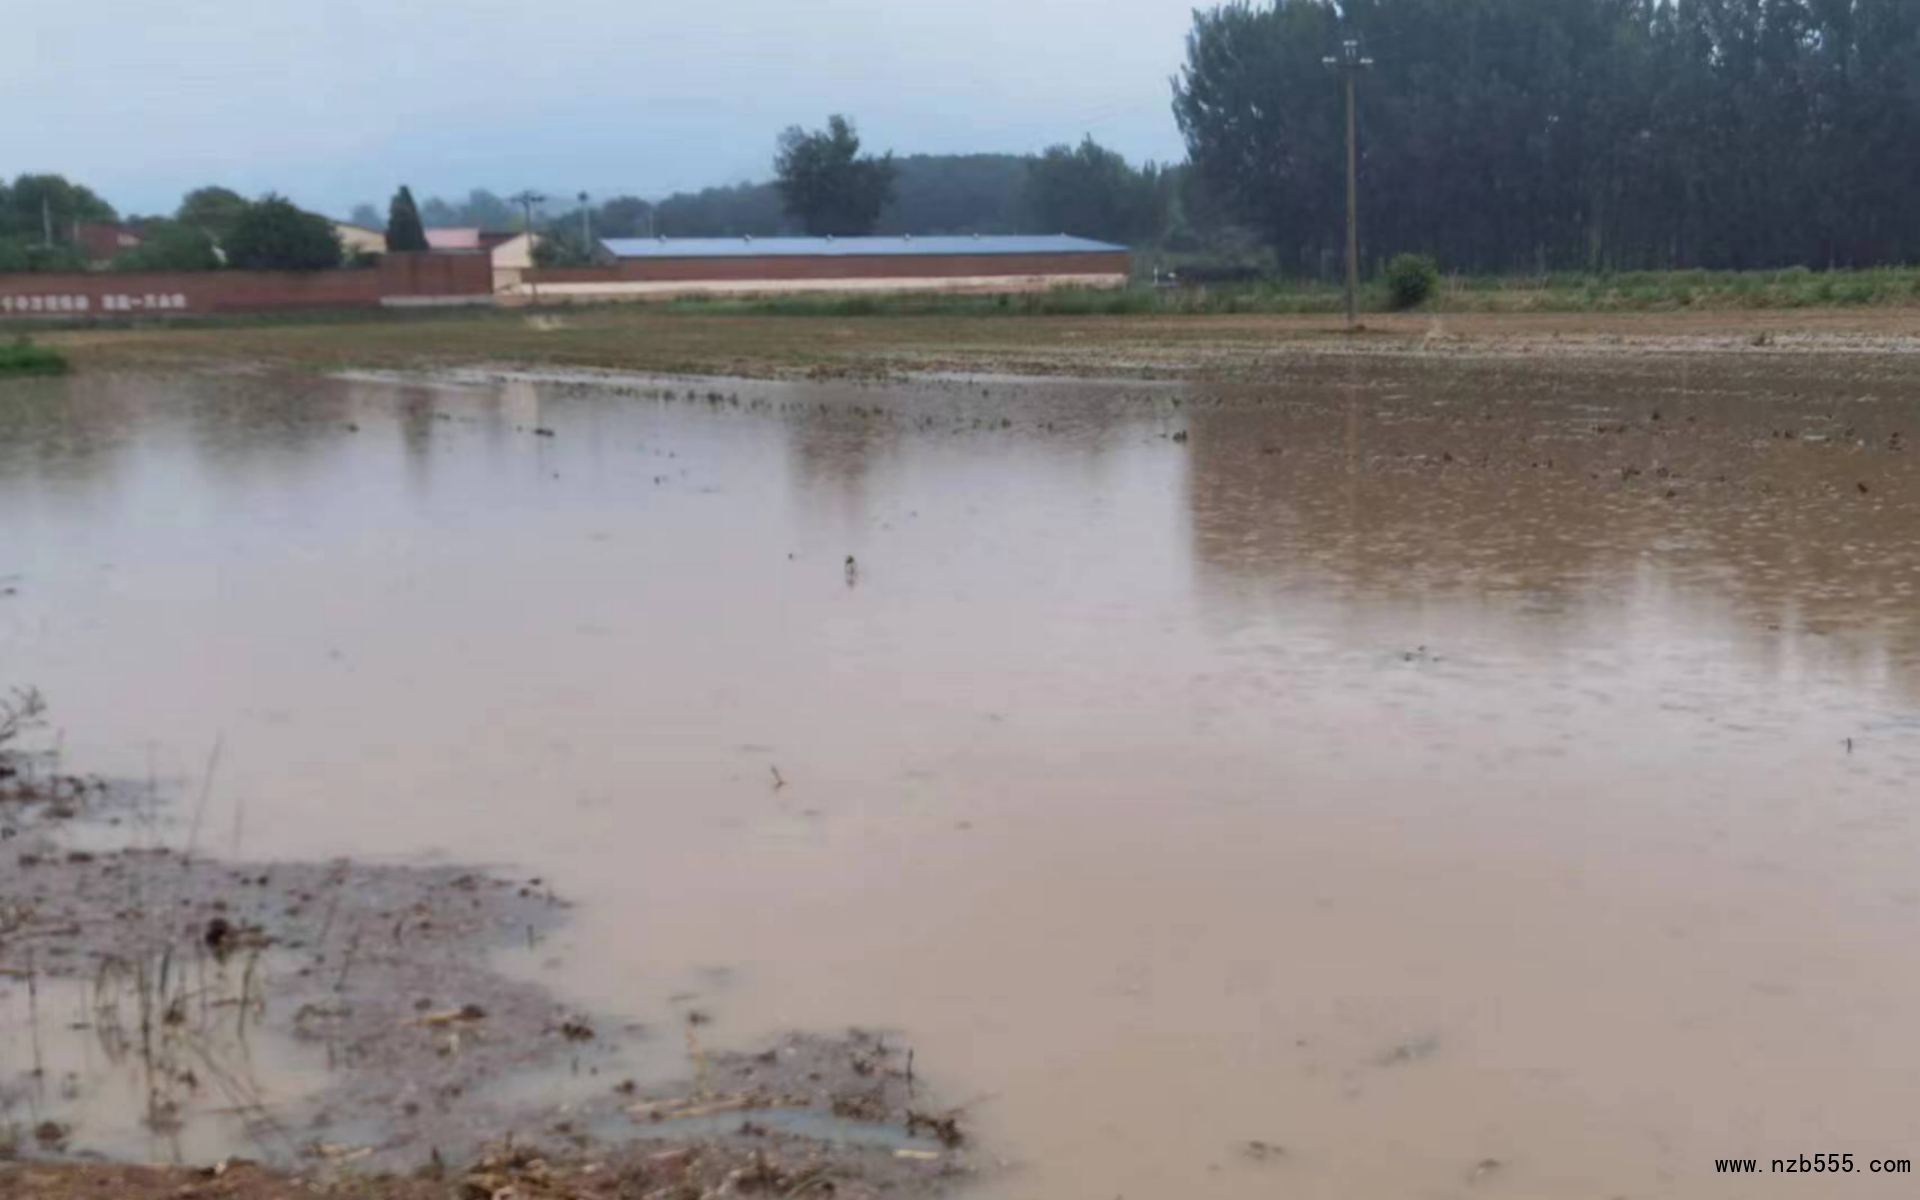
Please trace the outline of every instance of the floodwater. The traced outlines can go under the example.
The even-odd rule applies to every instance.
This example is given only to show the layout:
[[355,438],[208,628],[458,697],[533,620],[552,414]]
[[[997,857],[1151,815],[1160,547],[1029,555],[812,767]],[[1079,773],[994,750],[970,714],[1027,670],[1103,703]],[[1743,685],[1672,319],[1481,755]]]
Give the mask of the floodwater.
[[[117,1154],[135,1161],[207,1164],[236,1153],[258,1153],[258,1146],[313,1142],[310,1133],[285,1129],[274,1116],[289,1101],[320,1092],[329,1078],[325,1052],[261,1029],[262,1011],[245,963],[222,964],[203,956],[175,964],[167,994],[172,1018],[143,1020],[142,988],[152,1005],[158,988],[158,962],[147,976],[117,964],[82,979],[0,979],[0,1134],[17,1149]],[[349,1122],[329,1134],[335,1138],[378,1132]]]
[[1920,1157],[1920,1070],[1908,1052],[1920,999],[1920,602],[1920,360],[1815,358],[1731,356],[1307,364],[1258,388],[946,380],[914,385],[639,382],[611,391],[563,381],[88,377],[0,386],[0,683],[35,683],[53,703],[69,767],[158,780],[191,798],[218,742],[203,847],[255,856],[428,856],[537,873],[581,905],[565,934],[517,963],[583,1006],[658,1022],[700,1005],[717,1045],[787,1028],[892,1027],[1008,1166],[981,1190],[999,1198],[1805,1195],[1795,1180],[1720,1181],[1714,1157]]

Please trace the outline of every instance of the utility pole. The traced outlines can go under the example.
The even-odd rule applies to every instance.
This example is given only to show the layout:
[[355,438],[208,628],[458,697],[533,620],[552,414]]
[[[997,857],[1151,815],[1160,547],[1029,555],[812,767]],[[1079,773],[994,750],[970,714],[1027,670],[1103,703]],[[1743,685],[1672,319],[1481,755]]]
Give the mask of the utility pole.
[[591,254],[592,239],[591,228],[591,211],[589,207],[589,193],[583,190],[578,195],[581,214],[582,244],[582,253]]
[[51,212],[49,198],[43,189],[42,200],[43,246],[49,249],[53,246]]
[[537,281],[533,279],[531,273],[537,266],[533,259],[535,244],[533,225],[533,207],[546,201],[547,197],[530,189],[526,189],[508,199],[522,206],[524,217],[523,232],[527,240],[527,251],[530,264],[528,278],[532,302],[537,305],[538,301]]
[[1346,107],[1346,300],[1349,332],[1358,329],[1358,308],[1357,301],[1359,268],[1357,190],[1357,80],[1360,72],[1374,65],[1373,58],[1361,56],[1359,40],[1348,38],[1343,41],[1340,55],[1323,58],[1324,64],[1341,72],[1344,80]]
[[542,204],[547,200],[546,196],[529,189],[521,192],[509,198],[510,202],[522,205],[524,217],[523,231],[530,235],[533,231],[533,209],[535,205]]

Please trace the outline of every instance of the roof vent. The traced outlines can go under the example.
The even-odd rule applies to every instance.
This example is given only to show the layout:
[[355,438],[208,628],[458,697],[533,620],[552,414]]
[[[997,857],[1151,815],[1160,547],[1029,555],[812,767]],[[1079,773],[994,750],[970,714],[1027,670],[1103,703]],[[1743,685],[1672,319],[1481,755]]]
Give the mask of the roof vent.
[[657,241],[661,244],[665,244],[667,240],[666,235],[658,235]]
[[834,235],[830,234],[825,235],[825,240],[830,243],[834,241]]
[[748,235],[743,235],[744,242],[749,243],[753,242],[753,238],[751,234],[746,234]]
[[972,234],[973,240],[978,241],[981,239],[981,234],[977,231]]
[[911,242],[912,238],[912,233],[908,233],[903,236],[903,240]]

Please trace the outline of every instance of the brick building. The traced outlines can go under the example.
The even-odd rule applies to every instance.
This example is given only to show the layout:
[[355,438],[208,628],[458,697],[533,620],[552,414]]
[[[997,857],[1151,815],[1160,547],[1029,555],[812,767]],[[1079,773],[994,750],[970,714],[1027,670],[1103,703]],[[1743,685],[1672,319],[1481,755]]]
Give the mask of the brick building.
[[1130,263],[1126,247],[1069,236],[974,236],[922,237],[683,238],[607,239],[601,243],[614,262],[609,266],[529,271],[506,295],[529,297],[536,288],[540,299],[644,299],[699,294],[767,294],[801,292],[1018,292],[1069,286],[1120,287],[1129,281]]

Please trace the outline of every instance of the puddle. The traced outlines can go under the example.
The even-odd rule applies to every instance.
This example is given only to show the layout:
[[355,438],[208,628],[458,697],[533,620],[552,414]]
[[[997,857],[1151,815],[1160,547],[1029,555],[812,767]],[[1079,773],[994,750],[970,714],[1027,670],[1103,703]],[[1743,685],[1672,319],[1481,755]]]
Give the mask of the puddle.
[[0,1135],[42,1152],[143,1162],[209,1162],[232,1156],[285,1160],[296,1157],[300,1137],[288,1123],[288,1110],[325,1087],[329,1076],[323,1053],[268,1031],[261,992],[266,985],[264,961],[233,960],[223,964],[207,958],[178,963],[110,964],[90,979],[0,977]]
[[652,1140],[717,1138],[737,1134],[745,1125],[769,1132],[793,1135],[830,1144],[874,1147],[891,1150],[939,1151],[942,1145],[935,1138],[908,1136],[899,1124],[883,1124],[843,1118],[804,1109],[744,1109],[730,1113],[647,1122],[604,1123],[595,1130],[610,1141],[629,1136]]
[[[205,787],[199,845],[225,855],[509,863],[580,906],[511,966],[589,1011],[628,1015],[651,1033],[601,1072],[684,1073],[689,1010],[709,1045],[743,1046],[780,1029],[887,1028],[971,1115],[983,1143],[1018,1165],[991,1195],[1096,1200],[1122,1195],[1428,1195],[1474,1186],[1542,1197],[1719,1195],[1710,1160],[1806,1144],[1869,1155],[1919,1140],[1920,1081],[1888,1055],[1920,1001],[1912,798],[1920,784],[1920,482],[1912,356],[1649,358],[1563,363],[1308,362],[1261,389],[1024,382],[828,385],[464,377],[451,389],[403,379],[73,377],[0,390],[0,577],[0,681],[43,688],[76,769],[176,782],[183,806],[140,835],[180,845]],[[312,1060],[256,1045],[270,1093],[299,1094]],[[138,1093],[79,1125],[140,1133]]]

